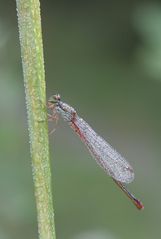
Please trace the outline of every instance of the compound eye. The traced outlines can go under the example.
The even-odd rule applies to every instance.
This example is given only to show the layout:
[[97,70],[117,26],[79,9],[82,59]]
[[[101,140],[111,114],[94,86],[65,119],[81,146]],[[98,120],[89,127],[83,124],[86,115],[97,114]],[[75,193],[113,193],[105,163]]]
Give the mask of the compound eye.
[[59,94],[55,95],[53,97],[56,101],[60,101],[61,98]]
[[54,95],[49,98],[48,102],[52,103],[53,104],[58,104],[56,103],[60,102],[60,95],[58,94],[56,95]]

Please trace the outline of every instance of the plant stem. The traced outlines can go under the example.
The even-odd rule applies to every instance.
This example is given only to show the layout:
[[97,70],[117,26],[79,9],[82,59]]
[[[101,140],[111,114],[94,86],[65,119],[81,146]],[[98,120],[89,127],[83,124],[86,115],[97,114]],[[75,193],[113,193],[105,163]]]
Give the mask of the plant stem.
[[52,204],[51,177],[49,156],[48,133],[47,120],[46,107],[45,80],[43,55],[42,34],[41,29],[40,6],[39,0],[16,0],[17,8],[19,30],[22,60],[24,79],[26,98],[30,144],[30,148],[32,160],[32,167],[36,201],[38,223],[39,239],[56,239],[55,231],[53,205]]

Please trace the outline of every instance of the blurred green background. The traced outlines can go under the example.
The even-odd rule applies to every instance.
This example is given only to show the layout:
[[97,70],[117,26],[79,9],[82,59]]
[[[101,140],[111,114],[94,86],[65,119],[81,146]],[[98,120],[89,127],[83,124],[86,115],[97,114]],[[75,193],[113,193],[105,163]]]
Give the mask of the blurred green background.
[[[67,125],[60,119],[56,131],[50,137],[50,145],[52,168],[57,239],[148,239],[161,237],[161,185],[161,91],[161,1],[126,1],[47,1],[43,0],[41,4],[47,91],[47,97],[59,92],[63,100],[72,105],[83,118],[102,136],[127,158],[135,170],[135,181],[128,186],[129,190],[142,200],[145,206],[145,210],[140,213],[114,184],[110,178],[98,167],[84,146]],[[0,239],[38,238],[37,229],[36,214],[29,148],[25,100],[18,34],[15,1],[1,0],[0,15],[0,122]],[[49,129],[53,129],[52,123]]]

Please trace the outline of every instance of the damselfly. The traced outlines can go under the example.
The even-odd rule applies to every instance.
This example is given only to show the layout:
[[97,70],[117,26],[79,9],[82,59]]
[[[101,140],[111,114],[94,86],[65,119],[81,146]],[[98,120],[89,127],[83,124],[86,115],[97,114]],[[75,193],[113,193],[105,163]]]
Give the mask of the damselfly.
[[59,113],[65,121],[67,121],[70,126],[76,133],[87,147],[92,156],[96,161],[104,170],[107,174],[111,176],[113,180],[121,189],[131,200],[138,209],[143,209],[144,207],[142,203],[137,199],[125,188],[124,183],[129,183],[133,181],[134,177],[134,173],[132,168],[128,162],[108,143],[102,138],[81,118],[78,115],[74,108],[67,104],[61,101],[60,94],[54,95],[48,100],[48,108],[52,110],[51,120],[57,119]]

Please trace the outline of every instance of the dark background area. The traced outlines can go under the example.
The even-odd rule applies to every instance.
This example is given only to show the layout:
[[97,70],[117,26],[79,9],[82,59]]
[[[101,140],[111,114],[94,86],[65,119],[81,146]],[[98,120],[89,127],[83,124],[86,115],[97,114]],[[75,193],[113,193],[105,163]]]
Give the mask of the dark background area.
[[[47,98],[56,93],[61,94],[63,100],[73,106],[79,115],[83,118],[103,137],[124,156],[125,156],[133,167],[135,172],[135,181],[128,186],[129,190],[142,200],[145,206],[144,211],[139,212],[114,184],[110,178],[99,168],[89,154],[85,147],[74,134],[67,124],[60,120],[54,133],[50,136],[50,145],[53,181],[56,228],[58,239],[143,239],[160,238],[161,234],[160,224],[161,218],[161,192],[160,187],[161,175],[160,171],[161,165],[161,37],[161,1],[116,1],[41,1],[41,8],[44,48],[47,94]],[[0,15],[0,110],[1,114],[0,133],[0,238],[4,239],[31,238],[38,238],[36,214],[29,147],[24,89],[17,24],[15,1],[7,1],[1,0]],[[56,125],[50,123],[50,131]]]

